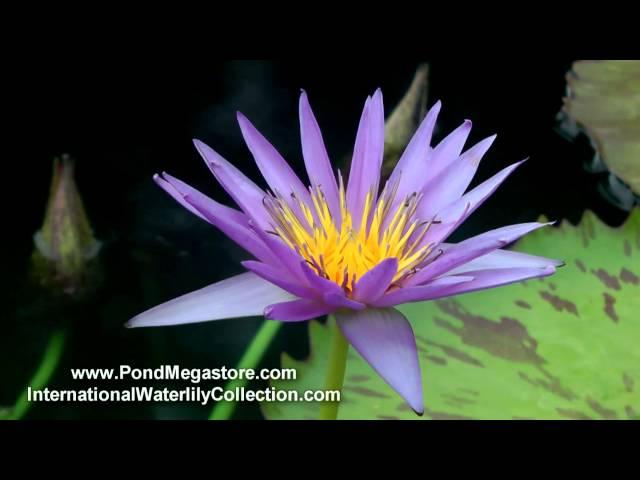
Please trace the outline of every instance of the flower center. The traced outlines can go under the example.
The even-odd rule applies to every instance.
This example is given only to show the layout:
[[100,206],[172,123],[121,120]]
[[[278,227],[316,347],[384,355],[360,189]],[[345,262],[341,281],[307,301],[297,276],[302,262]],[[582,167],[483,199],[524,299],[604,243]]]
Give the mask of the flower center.
[[374,192],[369,192],[366,197],[362,215],[356,227],[348,207],[343,182],[340,178],[340,220],[333,217],[326,199],[320,188],[310,188],[312,207],[293,195],[291,204],[279,195],[270,195],[264,203],[271,216],[274,231],[288,246],[300,254],[319,275],[336,283],[351,292],[357,280],[383,260],[395,257],[398,261],[398,269],[392,284],[415,272],[431,251],[431,244],[423,244],[423,239],[431,224],[414,218],[420,195],[414,193],[394,207],[395,190],[387,185],[376,202]]

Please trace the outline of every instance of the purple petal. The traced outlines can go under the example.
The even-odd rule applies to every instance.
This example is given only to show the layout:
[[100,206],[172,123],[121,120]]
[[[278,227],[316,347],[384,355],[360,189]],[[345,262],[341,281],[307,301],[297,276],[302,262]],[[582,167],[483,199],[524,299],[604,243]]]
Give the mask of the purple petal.
[[248,226],[248,220],[246,215],[236,210],[221,204],[209,198],[176,178],[164,173],[166,179],[156,175],[154,179],[164,190],[188,209],[219,229],[231,239],[258,259],[268,262],[277,260],[273,254]]
[[472,124],[471,120],[465,120],[461,125],[446,137],[434,148],[425,171],[425,184],[427,184],[458,158],[462,150],[470,132]]
[[352,215],[354,230],[358,230],[361,220],[367,193],[372,192],[377,195],[384,148],[384,112],[382,92],[378,89],[372,98],[367,100],[362,115],[356,138],[346,194],[348,207]]
[[300,265],[310,287],[321,300],[325,303],[333,306],[337,308],[346,308],[358,310],[365,308],[365,305],[356,301],[347,298],[342,288],[334,282],[318,275],[316,271],[304,260]]
[[193,292],[184,295],[150,309],[134,317],[127,323],[126,327],[162,326],[204,322],[221,319],[257,316],[262,315],[265,307],[276,302],[285,302],[295,297],[275,285],[260,278],[251,272],[247,272],[227,279]]
[[441,102],[437,101],[431,108],[425,117],[400,158],[389,179],[388,184],[393,185],[398,184],[396,198],[394,202],[393,207],[411,193],[421,191],[424,186],[425,174],[424,174],[430,152],[430,143],[437,117],[441,108]]
[[400,304],[421,301],[432,298],[439,298],[440,292],[457,285],[467,283],[472,281],[474,277],[469,275],[463,276],[449,276],[437,279],[423,285],[398,288],[387,293],[372,304],[377,307],[391,307]]
[[554,266],[547,266],[543,268],[507,268],[490,270],[472,271],[467,272],[464,274],[475,278],[470,282],[458,285],[454,285],[445,289],[439,297],[456,295],[510,284],[534,278],[539,278],[548,276],[554,274],[556,270]]
[[240,263],[246,268],[262,278],[274,284],[298,297],[307,298],[316,298],[319,296],[312,289],[306,286],[302,285],[290,276],[288,272],[274,266],[259,262],[253,261],[244,261]]
[[288,322],[303,321],[312,319],[332,313],[336,308],[318,301],[306,299],[299,299],[286,302],[269,305],[264,311],[265,318],[275,320]]
[[323,193],[327,201],[329,209],[337,225],[340,225],[340,216],[339,193],[335,176],[332,169],[319,126],[313,113],[307,97],[306,92],[302,91],[299,104],[299,110],[302,150],[306,168],[309,178],[311,184],[314,189],[320,189]]
[[395,309],[376,309],[370,308],[359,312],[345,311],[339,311],[335,313],[337,324],[349,342],[372,367],[394,390],[400,394],[416,413],[422,414],[424,410],[421,376],[415,339],[411,326],[405,317]]
[[309,285],[322,296],[327,293],[334,293],[339,295],[343,293],[342,288],[334,282],[328,279],[322,277],[317,274],[317,272],[305,261],[300,262],[300,267]]
[[237,117],[244,139],[252,154],[260,171],[274,193],[282,195],[290,204],[295,205],[291,200],[292,193],[309,205],[310,201],[309,192],[294,172],[289,165],[279,153],[242,113],[238,112]]
[[421,242],[420,247],[430,244],[434,247],[438,246],[446,238],[460,226],[469,215],[471,207],[470,203],[463,204],[458,202],[454,202],[455,208],[446,207],[444,213],[438,214],[430,218],[426,217],[428,221],[433,221],[428,231]]
[[460,198],[469,186],[476,172],[482,158],[497,136],[494,135],[483,140],[468,150],[436,176],[422,189],[423,196],[417,213],[422,218],[430,218],[442,209]]
[[[192,213],[208,222],[204,216],[187,202],[184,199],[184,194],[179,191],[176,187],[166,180],[159,174],[154,174],[153,179],[156,183],[159,186],[168,194],[181,205]],[[163,172],[163,176],[167,174]]]
[[304,285],[308,284],[300,266],[302,258],[298,253],[283,242],[280,238],[269,233],[250,222],[249,226],[271,251],[275,256],[277,260],[272,265],[282,267],[287,271],[295,278]]
[[[435,219],[440,223],[433,224],[424,238],[422,244],[432,243],[436,245],[443,241],[482,204],[515,169],[525,161],[523,160],[505,168],[492,177],[465,194],[462,197],[443,209],[435,215]],[[430,217],[423,217],[428,220]]]
[[194,139],[194,144],[205,161],[211,171],[220,184],[236,203],[247,215],[255,220],[260,227],[265,228],[269,228],[270,224],[269,214],[264,207],[263,200],[266,195],[258,186],[211,148],[199,140]]
[[[163,171],[162,175],[163,179],[179,192],[183,198],[188,196],[193,199],[198,199],[198,203],[203,207],[213,213],[223,216],[229,220],[242,225],[247,225],[248,219],[247,215],[240,211],[222,204],[210,198],[187,184]],[[193,209],[193,205],[187,202],[186,207]],[[200,211],[196,212],[200,215]]]
[[366,308],[366,305],[357,301],[347,298],[344,292],[337,293],[335,292],[324,293],[323,299],[325,303],[332,306],[336,308],[344,308],[354,310],[362,310]]
[[[497,250],[479,257],[456,268],[448,272],[448,275],[455,275],[462,274],[471,271],[490,269],[511,268],[544,268],[549,266],[558,267],[564,265],[563,261],[507,250]],[[450,245],[440,245],[445,248],[452,246]]]
[[[430,284],[400,289],[405,293],[389,299],[385,304],[395,302],[394,304],[431,300],[506,285],[530,279],[552,275],[557,270],[552,265],[542,268],[506,268],[465,272],[465,276],[473,280],[454,284],[435,289],[429,288]],[[443,277],[432,282],[433,283],[450,278],[465,278],[463,277]],[[395,295],[395,292],[387,295]],[[386,296],[381,300],[385,300]]]
[[386,259],[381,262],[362,276],[357,282],[354,289],[354,299],[366,303],[373,302],[383,295],[388,288],[397,272],[398,268],[398,261],[396,257]]
[[503,227],[486,232],[449,247],[433,261],[419,271],[407,281],[405,285],[418,285],[433,278],[438,277],[457,267],[478,257],[503,247],[513,242],[522,236],[544,226],[550,225],[550,223],[531,222]]

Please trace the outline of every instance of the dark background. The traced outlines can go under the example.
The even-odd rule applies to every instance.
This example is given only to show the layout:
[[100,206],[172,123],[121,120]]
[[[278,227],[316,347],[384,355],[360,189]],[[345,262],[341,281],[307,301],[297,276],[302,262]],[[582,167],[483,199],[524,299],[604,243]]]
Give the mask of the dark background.
[[[242,319],[166,328],[126,330],[123,325],[130,317],[161,302],[240,272],[244,253],[215,229],[180,207],[152,182],[153,173],[165,170],[219,200],[229,201],[191,145],[194,137],[202,139],[255,180],[260,177],[236,125],[235,110],[243,111],[299,172],[303,174],[297,112],[299,89],[307,90],[333,162],[342,161],[352,147],[361,110],[366,96],[381,86],[389,113],[408,87],[418,62],[430,62],[429,106],[439,99],[444,103],[434,140],[438,140],[468,117],[474,123],[468,146],[495,132],[499,136],[479,169],[474,185],[515,161],[531,157],[453,237],[454,241],[497,226],[537,219],[540,215],[576,223],[585,209],[592,209],[609,224],[619,225],[626,216],[595,193],[600,176],[587,173],[582,166],[593,153],[582,144],[569,143],[553,131],[565,90],[564,76],[572,61],[504,59],[500,62],[416,59],[401,61],[370,60],[260,61],[204,61],[182,65],[142,60],[124,63],[112,58],[99,61],[77,60],[24,68],[22,79],[10,88],[5,115],[11,124],[4,148],[5,233],[2,237],[2,333],[0,339],[0,405],[11,405],[30,379],[52,330],[63,323],[72,326],[67,348],[51,386],[79,388],[70,381],[69,367],[114,367],[127,363],[141,368],[175,363],[188,368],[234,366],[262,320]],[[76,179],[95,233],[104,244],[101,252],[102,282],[91,300],[73,308],[61,304],[27,279],[33,233],[41,227],[49,190],[53,157],[67,152],[77,160]],[[70,405],[36,404],[27,418],[206,418],[210,407],[170,404]],[[306,325],[285,325],[262,363],[276,367],[282,350],[301,358],[307,353]],[[241,405],[234,418],[261,418],[256,405]]]

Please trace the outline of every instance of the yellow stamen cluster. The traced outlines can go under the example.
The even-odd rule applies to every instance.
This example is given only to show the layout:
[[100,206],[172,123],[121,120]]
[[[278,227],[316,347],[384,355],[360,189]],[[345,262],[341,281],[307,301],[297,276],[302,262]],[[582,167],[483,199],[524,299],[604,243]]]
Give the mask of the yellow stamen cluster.
[[420,197],[416,194],[409,196],[396,207],[394,212],[390,212],[395,196],[395,189],[390,192],[385,188],[376,204],[373,191],[367,194],[361,219],[356,229],[346,202],[344,185],[340,181],[340,221],[333,218],[325,197],[320,189],[310,189],[312,206],[293,196],[291,204],[278,195],[268,197],[264,203],[273,220],[274,231],[289,247],[297,251],[315,270],[318,274],[336,283],[351,292],[356,281],[383,260],[394,257],[398,259],[398,270],[393,280],[395,282],[414,272],[416,268],[431,253],[430,245],[422,245],[422,241],[431,223],[413,219]]

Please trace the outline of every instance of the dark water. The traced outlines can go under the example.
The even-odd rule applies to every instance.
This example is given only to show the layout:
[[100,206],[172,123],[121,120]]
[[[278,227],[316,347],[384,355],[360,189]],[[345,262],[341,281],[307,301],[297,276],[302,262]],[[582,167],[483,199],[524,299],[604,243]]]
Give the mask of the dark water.
[[[193,137],[202,139],[256,180],[259,174],[241,138],[234,111],[243,111],[292,164],[297,172],[303,174],[297,117],[299,88],[306,89],[334,161],[350,153],[364,99],[380,85],[388,112],[403,95],[420,60],[395,62],[352,61],[276,62],[230,62],[210,61],[182,66],[154,63],[119,64],[116,60],[98,64],[73,63],[30,79],[24,88],[13,91],[13,134],[3,160],[10,165],[5,181],[13,185],[5,187],[5,227],[9,233],[3,236],[2,329],[0,340],[0,406],[12,404],[32,374],[52,329],[61,324],[72,324],[66,352],[51,386],[77,388],[67,370],[72,367],[115,367],[123,363],[147,368],[165,364],[208,368],[235,365],[262,319],[241,319],[170,328],[127,330],[122,325],[132,316],[153,305],[240,272],[243,252],[218,232],[174,203],[150,180],[153,173],[165,170],[218,199],[228,200],[190,144]],[[474,122],[468,145],[496,132],[499,136],[480,167],[474,185],[516,160],[531,158],[455,235],[454,241],[508,223],[536,220],[540,215],[575,223],[585,209],[591,209],[612,226],[621,223],[626,215],[601,199],[596,192],[598,176],[586,173],[582,165],[592,154],[587,147],[568,143],[553,131],[564,90],[564,75],[572,61],[504,61],[493,64],[442,60],[430,62],[429,106],[438,98],[444,102],[435,141],[468,118]],[[96,235],[105,243],[101,254],[104,281],[91,301],[71,309],[51,301],[45,293],[29,284],[25,277],[33,245],[31,236],[40,227],[47,198],[53,157],[65,152],[77,159],[77,182]],[[29,414],[29,418],[205,418],[209,409],[192,405],[70,405],[39,404]],[[287,324],[269,350],[263,365],[276,367],[282,350],[300,358],[307,353],[306,326]],[[236,418],[260,418],[256,405],[244,404],[236,413]]]

